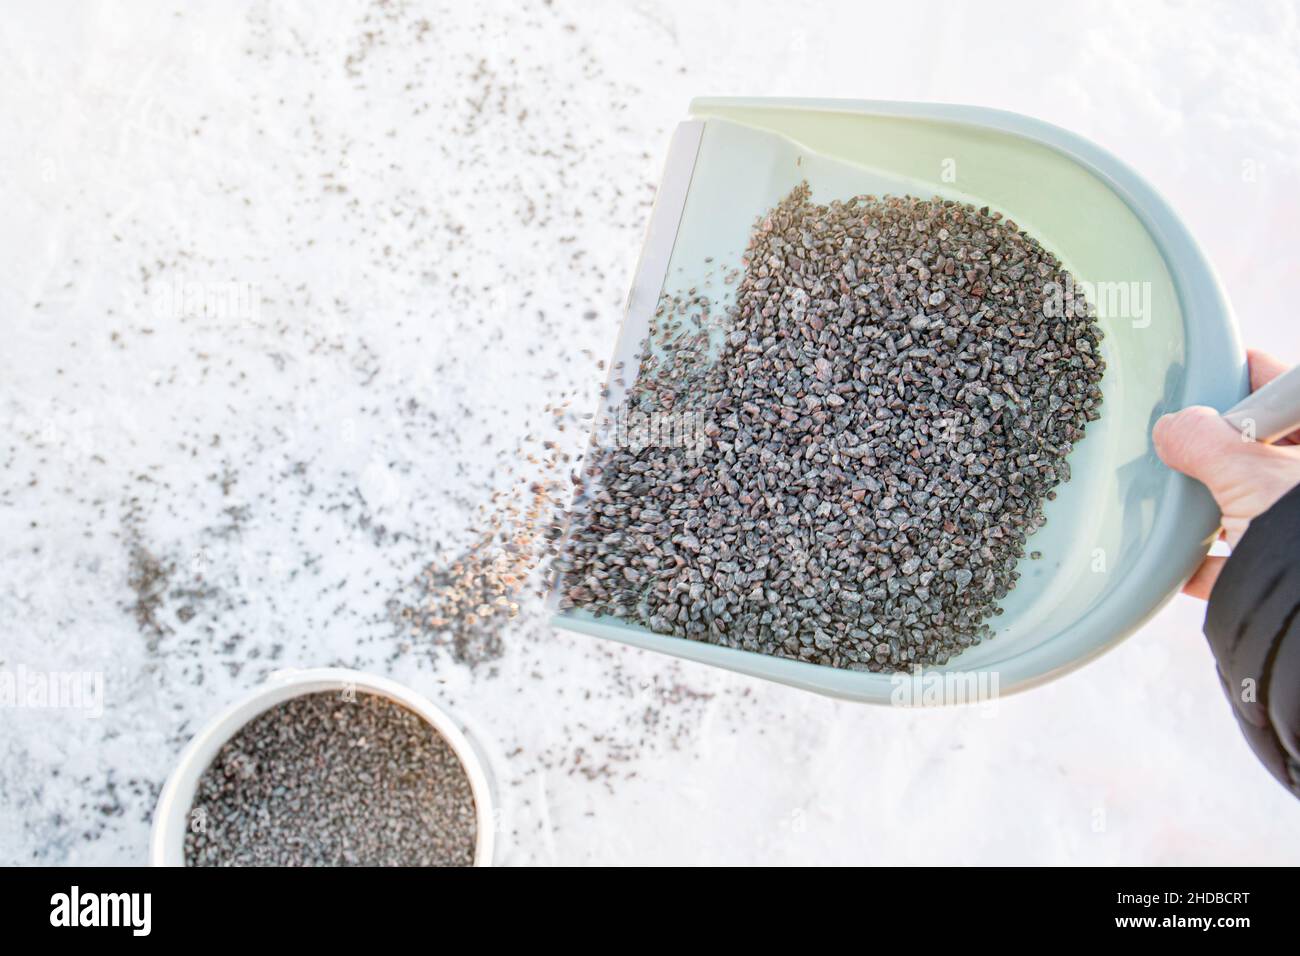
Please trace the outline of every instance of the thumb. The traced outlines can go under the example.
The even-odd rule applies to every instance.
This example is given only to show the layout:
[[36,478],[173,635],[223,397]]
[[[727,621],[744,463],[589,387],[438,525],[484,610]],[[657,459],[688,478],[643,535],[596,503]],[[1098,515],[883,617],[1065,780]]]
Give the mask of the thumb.
[[1300,483],[1300,448],[1274,446],[1246,439],[1211,408],[1194,406],[1159,419],[1153,430],[1153,440],[1158,454],[1167,465],[1203,483],[1214,497],[1221,511],[1224,536],[1229,545],[1235,545],[1252,520],[1265,512],[1285,494]]
[[1166,465],[1202,482],[1213,492],[1219,490],[1219,486],[1230,474],[1252,443],[1243,440],[1242,435],[1217,412],[1207,406],[1192,406],[1160,418],[1153,428],[1153,440],[1158,455]]

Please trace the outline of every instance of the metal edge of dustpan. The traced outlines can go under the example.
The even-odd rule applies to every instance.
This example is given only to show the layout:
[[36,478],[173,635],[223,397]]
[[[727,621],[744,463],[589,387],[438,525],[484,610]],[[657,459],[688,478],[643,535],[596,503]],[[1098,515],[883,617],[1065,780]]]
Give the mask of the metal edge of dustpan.
[[[1172,278],[1184,319],[1186,366],[1181,391],[1170,403],[1169,410],[1193,403],[1227,409],[1250,391],[1245,357],[1228,300],[1207,258],[1169,204],[1137,173],[1102,147],[1053,124],[1008,111],[960,105],[859,100],[780,98],[712,97],[696,99],[674,138],[627,306],[654,310],[674,245],[705,120],[714,118],[737,121],[726,112],[736,110],[829,112],[933,121],[970,126],[1024,139],[1061,154],[1099,179],[1122,200],[1150,235]],[[1166,478],[1150,540],[1133,570],[1098,607],[1045,642],[998,664],[997,694],[1003,695],[1031,688],[1082,666],[1132,634],[1171,600],[1199,564],[1217,531],[1219,514],[1211,498],[1199,483],[1171,471]],[[560,577],[556,574],[548,601],[554,626],[756,676],[830,696],[870,703],[891,703],[898,675],[840,669],[660,634],[608,618],[558,612]],[[948,675],[961,672],[951,664],[937,670]],[[1151,601],[1152,580],[1164,597]]]

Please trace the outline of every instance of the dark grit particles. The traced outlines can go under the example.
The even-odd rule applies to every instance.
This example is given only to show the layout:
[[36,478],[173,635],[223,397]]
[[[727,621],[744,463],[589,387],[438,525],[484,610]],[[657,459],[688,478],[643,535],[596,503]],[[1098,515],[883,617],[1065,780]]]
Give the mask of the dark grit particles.
[[[734,304],[717,321],[681,299],[662,303],[622,413],[660,424],[634,441],[608,441],[593,451],[586,493],[577,500],[562,568],[562,604],[628,620],[667,634],[843,668],[885,671],[944,661],[992,633],[987,621],[1012,586],[1028,537],[1044,523],[1043,504],[1069,475],[1067,456],[1101,405],[1101,333],[1086,302],[1047,318],[1042,303],[1054,288],[1068,288],[1061,262],[1013,223],[986,209],[950,201],[868,196],[822,205],[811,202],[805,183],[759,220],[752,234]],[[688,416],[695,429],[664,427],[663,422]],[[662,440],[690,432],[694,441]]]
[[313,693],[288,700],[253,719],[224,745],[199,781],[185,843],[185,859],[188,866],[468,866],[473,863],[476,840],[476,808],[470,782],[457,756],[440,734],[419,715],[378,694]]

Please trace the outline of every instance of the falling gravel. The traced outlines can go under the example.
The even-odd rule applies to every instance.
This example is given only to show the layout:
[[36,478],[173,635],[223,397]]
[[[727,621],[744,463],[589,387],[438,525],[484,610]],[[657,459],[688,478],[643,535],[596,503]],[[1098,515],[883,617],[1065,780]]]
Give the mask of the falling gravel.
[[466,772],[447,742],[421,716],[383,697],[368,694],[316,693],[291,699],[254,719],[223,747],[202,776],[193,805],[185,846],[186,863],[191,866],[471,866],[476,840],[475,802]]
[[[661,425],[644,436],[599,444],[577,503],[563,562],[562,604],[648,626],[657,632],[837,667],[878,672],[942,662],[993,633],[988,621],[1015,582],[1027,538],[1045,523],[1043,505],[1070,473],[1066,458],[1098,411],[1104,367],[1091,307],[1080,298],[1064,309],[1043,309],[1054,290],[1074,288],[1060,262],[1014,223],[991,211],[952,201],[870,196],[816,205],[804,183],[755,224],[734,304],[717,321],[688,294],[661,303],[622,411]],[[699,430],[662,428],[663,421],[690,414]],[[665,440],[692,432],[696,441]]]

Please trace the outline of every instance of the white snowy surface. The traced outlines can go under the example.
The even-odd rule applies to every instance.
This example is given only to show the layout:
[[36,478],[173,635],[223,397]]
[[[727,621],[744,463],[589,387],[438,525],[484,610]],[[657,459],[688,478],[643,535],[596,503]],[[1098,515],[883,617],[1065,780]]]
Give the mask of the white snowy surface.
[[[576,412],[592,410],[670,134],[694,94],[799,95],[963,102],[1029,113],[1091,137],[1146,175],[1180,210],[1223,276],[1248,343],[1300,359],[1296,259],[1300,205],[1300,17],[1294,4],[1061,4],[672,2],[116,4],[29,0],[6,9],[0,45],[0,668],[104,673],[104,716],[17,707],[0,716],[0,863],[143,862],[153,801],[185,739],[218,709],[278,667],[341,664],[393,675],[449,706],[487,750],[503,806],[500,861],[511,863],[1300,863],[1300,809],[1254,760],[1230,716],[1201,633],[1202,605],[1179,597],[1131,641],[1063,680],[983,709],[914,711],[859,707],[549,629],[532,606],[507,634],[501,659],[473,670],[394,632],[385,603],[428,562],[466,545],[476,510],[508,477],[497,465],[530,431],[579,452],[585,428],[575,417],[557,434],[544,405],[571,397]],[[156,310],[160,289],[178,281],[247,283],[258,295],[256,315],[223,318]],[[151,627],[136,620],[129,555],[141,547],[171,571]]]

